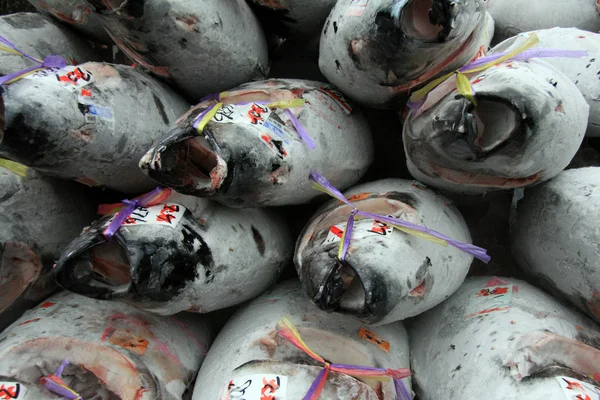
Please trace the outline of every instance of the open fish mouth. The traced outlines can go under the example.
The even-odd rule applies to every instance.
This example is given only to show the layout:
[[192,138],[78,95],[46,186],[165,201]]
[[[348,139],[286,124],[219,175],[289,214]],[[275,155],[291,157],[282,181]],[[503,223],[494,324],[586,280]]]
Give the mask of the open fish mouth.
[[[442,24],[446,22],[447,18],[440,18],[440,12],[433,12],[433,0],[409,0],[404,6],[400,5],[394,5],[392,10],[393,14],[400,13],[400,18],[402,29],[406,35],[414,39],[429,41],[435,41],[440,39],[440,34],[444,31],[448,31],[451,27],[445,28]],[[397,9],[402,6],[401,10]]]

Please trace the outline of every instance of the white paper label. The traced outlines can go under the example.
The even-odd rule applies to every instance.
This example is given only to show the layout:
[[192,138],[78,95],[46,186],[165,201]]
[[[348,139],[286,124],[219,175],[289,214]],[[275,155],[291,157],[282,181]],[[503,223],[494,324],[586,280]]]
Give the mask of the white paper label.
[[186,208],[180,205],[172,203],[167,203],[149,207],[137,207],[130,216],[123,222],[122,226],[135,226],[149,224],[167,225],[173,228],[177,227],[185,212]]
[[470,296],[465,317],[466,318],[489,314],[495,312],[504,312],[508,311],[509,305],[512,297],[513,287],[512,285],[505,285],[501,286],[495,286],[483,288]]
[[[353,234],[357,232],[366,232],[383,237],[390,238],[394,228],[382,222],[371,219],[363,219],[355,221],[353,229]],[[325,240],[324,243],[333,243],[340,242],[347,223],[341,223],[331,227]]]
[[348,9],[347,14],[347,15],[352,16],[362,16],[367,5],[369,1],[370,0],[352,0]]
[[566,399],[571,400],[600,400],[600,387],[595,386],[579,380],[573,378],[561,376],[562,377],[556,377],[565,395]]
[[20,383],[14,382],[8,382],[0,381],[0,400],[14,400],[23,399],[27,391],[26,387]]
[[51,80],[68,90],[73,92],[94,82],[94,79],[92,73],[78,66],[67,66],[63,68],[51,68],[36,72],[36,73],[25,76],[26,79],[40,79]]
[[284,376],[269,374],[261,375],[256,374],[237,378],[230,380],[228,384],[222,390],[219,400],[286,400],[287,384],[288,377]]

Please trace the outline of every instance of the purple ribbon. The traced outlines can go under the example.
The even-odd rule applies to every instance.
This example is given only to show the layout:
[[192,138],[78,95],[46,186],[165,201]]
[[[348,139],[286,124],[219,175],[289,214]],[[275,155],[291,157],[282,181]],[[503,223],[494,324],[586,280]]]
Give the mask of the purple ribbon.
[[424,233],[445,241],[450,245],[464,252],[469,254],[485,263],[489,262],[491,258],[485,249],[477,246],[452,239],[440,233],[422,226],[414,224],[410,222],[391,217],[358,210],[350,201],[345,198],[342,193],[330,184],[325,178],[314,171],[311,171],[311,178],[316,182],[332,193],[339,200],[345,203],[353,209],[348,219],[345,231],[345,235],[340,260],[344,261],[351,239],[355,216],[358,215],[369,218],[392,225],[396,225],[400,226]]
[[317,147],[300,122],[290,109],[285,109],[284,111],[292,123],[302,140],[306,142],[308,146],[312,149],[314,149]]
[[155,198],[158,195],[162,192],[162,188],[158,187],[152,191],[135,200],[130,200],[126,199],[121,201],[126,207],[118,212],[114,219],[104,231],[104,235],[106,239],[110,240],[112,237],[118,230],[126,219],[134,212],[137,207],[144,207],[150,204]]
[[[83,398],[73,391],[66,388],[46,376],[43,380],[44,381],[43,386],[51,392],[60,396],[66,399],[73,400],[80,400]],[[65,367],[69,364],[70,361],[64,360],[56,371],[55,376],[60,379],[63,371]]]
[[412,400],[412,396],[408,389],[402,380],[395,379],[394,381],[395,389],[397,397],[397,400]]

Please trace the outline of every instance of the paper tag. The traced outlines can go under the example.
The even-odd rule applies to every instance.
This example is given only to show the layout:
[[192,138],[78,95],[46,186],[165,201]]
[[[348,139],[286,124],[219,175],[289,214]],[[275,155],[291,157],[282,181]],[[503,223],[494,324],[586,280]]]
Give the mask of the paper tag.
[[26,79],[42,79],[51,80],[68,90],[73,92],[83,87],[88,85],[94,81],[92,73],[78,66],[67,66],[63,68],[51,68],[44,70],[25,76]]
[[334,102],[340,106],[346,114],[350,115],[352,113],[352,109],[348,102],[345,99],[341,93],[333,89],[322,86],[318,90],[323,93],[329,97],[334,100]]
[[[369,232],[373,234],[388,238],[390,237],[393,231],[393,227],[373,219],[363,219],[355,221],[352,233],[361,232]],[[324,243],[331,243],[340,242],[347,223],[341,223],[331,227],[325,240]]]
[[508,311],[509,305],[512,297],[513,285],[505,285],[501,286],[497,286],[482,288],[471,296],[468,303],[465,318],[469,318],[475,316],[489,314],[493,312],[504,312]]
[[239,105],[225,105],[217,112],[213,118],[213,121],[219,123],[236,123],[240,122],[249,124],[255,126],[262,126],[272,113],[271,109],[263,105],[252,103],[247,104]]
[[350,16],[362,16],[367,5],[369,1],[370,0],[352,0],[346,14]]
[[287,384],[287,376],[268,374],[263,375],[253,375],[236,378],[230,381],[222,390],[219,400],[286,400]]
[[14,400],[23,399],[27,391],[26,387],[20,383],[14,382],[10,382],[0,381],[0,400]]
[[150,224],[166,225],[175,228],[182,218],[186,210],[186,208],[181,205],[170,203],[147,207],[137,207],[132,214],[123,222],[122,226],[132,226]]
[[561,376],[562,377],[556,377],[567,400],[600,400],[600,387],[595,386],[579,380],[573,378]]

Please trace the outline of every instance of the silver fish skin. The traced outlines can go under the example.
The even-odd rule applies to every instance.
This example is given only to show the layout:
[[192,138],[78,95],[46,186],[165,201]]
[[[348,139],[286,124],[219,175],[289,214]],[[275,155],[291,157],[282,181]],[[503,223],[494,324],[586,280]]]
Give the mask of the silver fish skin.
[[[321,309],[351,315],[371,325],[381,325],[417,315],[437,305],[459,288],[468,273],[473,257],[453,247],[440,245],[376,222],[372,219],[356,220],[345,262],[339,262],[338,255],[341,235],[351,211],[349,207],[336,200],[332,200],[319,209],[307,224],[297,242],[294,260],[298,274],[310,299]],[[397,179],[385,179],[355,186],[343,194],[360,210],[396,218],[427,227],[459,241],[470,243],[471,237],[462,215],[445,198],[416,182]]]
[[[233,210],[207,199],[185,196],[175,192],[154,208],[138,208],[130,217],[128,224],[122,225],[110,241],[103,235],[113,215],[107,216],[95,222],[65,248],[53,271],[59,285],[72,292],[97,299],[121,301],[161,315],[171,315],[183,311],[203,313],[221,309],[239,304],[260,294],[274,283],[292,255],[292,243],[286,224],[272,212],[257,209]],[[161,215],[161,223],[156,223]]]
[[125,304],[98,301],[62,291],[28,312],[0,334],[0,375],[11,377],[30,383],[38,383],[41,377],[54,373],[65,359],[69,362],[62,374],[62,378],[67,385],[85,399],[118,400],[180,400],[190,385],[206,354],[212,340],[209,326],[206,320],[198,316],[192,320],[186,316],[160,317]]
[[183,99],[164,84],[149,76],[128,66],[99,63],[85,63],[72,68],[71,72],[54,72],[43,78],[25,78],[5,86],[0,98],[0,109],[4,122],[1,128],[0,156],[14,160],[46,174],[64,179],[75,180],[90,186],[103,186],[125,193],[139,193],[157,186],[141,172],[137,165],[139,159],[153,142],[163,136],[175,119],[189,107]]
[[576,399],[573,387],[569,397],[565,380],[573,382],[571,386],[584,385],[576,380],[592,385],[591,394],[598,383],[590,378],[600,366],[600,352],[597,348],[600,333],[596,324],[588,318],[565,306],[549,295],[523,281],[511,278],[473,277],[467,279],[459,291],[435,308],[421,315],[407,325],[411,349],[411,365],[418,399],[429,400],[443,398],[453,399],[484,398],[492,400],[542,399],[553,400]]
[[456,78],[450,78],[430,93],[424,105],[417,111],[411,111],[404,122],[403,139],[408,168],[414,178],[433,187],[453,193],[478,195],[494,191],[526,187],[543,182],[555,176],[567,167],[582,143],[587,127],[589,107],[577,87],[564,74],[540,59],[532,59],[527,61],[504,63],[469,77],[478,106],[456,92]]
[[[299,282],[295,280],[282,282],[236,312],[228,321],[215,340],[198,375],[194,389],[193,400],[215,399],[226,399],[229,381],[246,383],[248,376],[278,375],[281,380],[287,380],[287,392],[277,394],[288,400],[302,400],[323,367],[286,340],[278,335],[275,328],[278,321],[285,315],[294,325],[309,348],[331,363],[370,366],[395,369],[408,368],[409,351],[407,334],[402,323],[398,322],[380,327],[366,327],[354,318],[339,314],[328,314],[313,306],[305,295]],[[331,371],[320,399],[397,400],[392,381],[382,381],[366,378],[357,379]],[[402,379],[407,392],[411,393],[411,378]]]
[[551,292],[560,294],[593,318],[600,322],[600,271],[597,266],[600,259],[597,246],[600,235],[597,219],[590,217],[600,210],[600,168],[590,167],[564,171],[553,179],[541,185],[525,190],[525,196],[518,204],[516,211],[516,221],[511,227],[511,250],[520,267],[544,285]]
[[339,0],[325,23],[321,38],[319,65],[323,74],[345,94],[368,107],[393,108],[405,101],[407,92],[437,76],[463,66],[487,48],[489,41],[486,13],[483,0],[454,1],[446,0],[360,0]]
[[262,28],[244,0],[182,0],[152,0],[131,2],[118,0],[87,0],[113,40],[128,57],[157,76],[168,80],[193,103],[208,94],[225,90],[253,79],[266,77],[268,71],[268,57],[267,44]]
[[[215,102],[202,102],[181,117],[168,135],[151,147],[138,164],[143,172],[160,184],[189,195],[209,197],[229,207],[246,208],[305,204],[321,194],[313,188],[309,178],[312,170],[317,171],[328,179],[340,190],[358,182],[373,161],[374,153],[370,129],[361,111],[352,103],[348,102],[331,86],[318,82],[287,79],[272,79],[249,83],[228,91],[224,101],[225,106],[214,116],[199,135],[193,124],[197,117]],[[288,110],[293,113],[316,146],[313,150],[302,140],[284,108],[268,108],[265,103],[303,99],[306,103]]]
[[62,250],[94,217],[94,208],[79,185],[43,176],[31,170],[26,177],[22,177],[0,166],[0,253],[0,332],[27,310],[38,303],[57,289],[49,271]]

